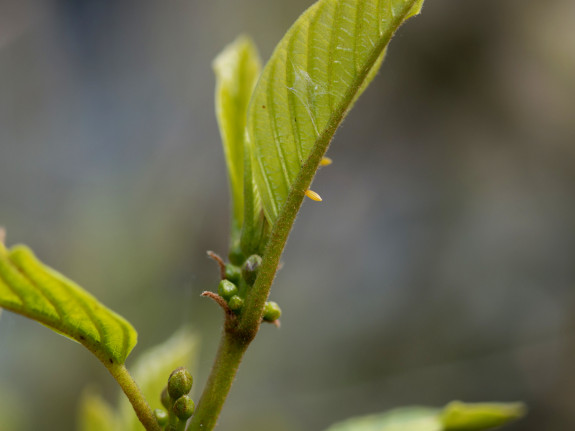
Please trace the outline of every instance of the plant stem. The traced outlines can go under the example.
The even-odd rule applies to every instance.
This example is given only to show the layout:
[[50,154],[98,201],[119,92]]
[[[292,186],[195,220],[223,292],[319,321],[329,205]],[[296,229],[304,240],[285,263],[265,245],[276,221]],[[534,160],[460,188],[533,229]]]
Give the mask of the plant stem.
[[138,418],[147,431],[162,431],[150,407],[140,389],[128,371],[124,364],[109,364],[105,363],[106,367],[120,386],[132,405]]
[[189,425],[188,431],[207,431],[212,430],[215,426],[220,412],[226,399],[234,379],[243,356],[251,340],[242,337],[230,327],[232,325],[226,325],[212,370],[198,405]]

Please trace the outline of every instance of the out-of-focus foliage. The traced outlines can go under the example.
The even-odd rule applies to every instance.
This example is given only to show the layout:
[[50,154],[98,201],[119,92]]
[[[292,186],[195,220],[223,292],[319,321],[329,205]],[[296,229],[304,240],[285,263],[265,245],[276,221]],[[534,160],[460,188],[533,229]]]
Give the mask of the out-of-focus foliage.
[[452,402],[443,409],[420,407],[409,407],[399,408],[385,413],[353,418],[331,426],[327,431],[479,431],[493,429],[515,421],[525,414],[525,409],[523,405],[516,403],[469,404],[458,402]]
[[441,423],[439,419],[440,409],[421,407],[404,407],[385,413],[365,416],[357,418],[352,418],[331,426],[327,431],[442,431]]
[[107,402],[96,392],[92,389],[86,388],[80,400],[80,405],[78,415],[78,431],[118,431],[122,430],[117,413],[111,405]]

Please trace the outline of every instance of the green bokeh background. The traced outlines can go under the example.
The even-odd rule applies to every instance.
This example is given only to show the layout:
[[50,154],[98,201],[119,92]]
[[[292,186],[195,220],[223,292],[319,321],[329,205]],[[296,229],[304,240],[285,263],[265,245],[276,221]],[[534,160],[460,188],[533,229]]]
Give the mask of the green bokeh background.
[[[328,153],[335,163],[318,174],[313,187],[325,200],[320,204],[306,200],[287,247],[271,298],[283,306],[282,329],[265,326],[246,356],[220,422],[222,430],[268,431],[272,420],[276,431],[316,431],[346,417],[412,404],[442,405],[453,399],[528,402],[529,418],[509,430],[575,430],[575,186],[575,3],[571,0],[426,0],[422,15],[407,23],[393,40],[381,73],[348,117]],[[196,401],[212,360],[223,317],[214,304],[198,295],[217,286],[218,271],[204,251],[226,252],[229,208],[225,167],[214,113],[211,59],[240,32],[253,35],[265,60],[288,27],[312,1],[294,0],[105,0],[0,0],[0,224],[8,229],[8,244],[27,243],[44,261],[69,276],[132,322],[141,335],[133,356],[164,339],[183,324],[191,324],[203,337],[196,383]],[[76,405],[83,387],[95,384],[113,401],[117,390],[107,372],[87,351],[33,322],[4,311],[0,319],[0,431],[74,430]]]

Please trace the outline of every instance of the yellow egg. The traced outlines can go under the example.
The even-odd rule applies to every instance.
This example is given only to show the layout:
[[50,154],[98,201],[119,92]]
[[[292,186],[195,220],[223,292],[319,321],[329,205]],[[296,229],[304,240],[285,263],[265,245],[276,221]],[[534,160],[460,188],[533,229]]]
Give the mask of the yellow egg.
[[315,201],[321,202],[322,200],[321,196],[317,193],[309,189],[307,191],[306,189],[305,195],[309,198]]

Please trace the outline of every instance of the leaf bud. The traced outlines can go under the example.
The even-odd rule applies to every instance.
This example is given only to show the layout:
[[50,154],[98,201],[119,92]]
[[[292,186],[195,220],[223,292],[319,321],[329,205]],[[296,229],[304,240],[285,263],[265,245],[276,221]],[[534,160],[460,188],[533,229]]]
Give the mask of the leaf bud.
[[171,406],[172,402],[172,401],[168,392],[168,390],[167,386],[162,390],[160,398],[162,404],[165,408],[169,410]]
[[245,257],[240,248],[239,245],[238,246],[231,249],[228,255],[228,258],[230,262],[234,265],[241,266],[245,259]]
[[231,310],[236,311],[238,311],[242,308],[244,301],[240,296],[236,295],[233,295],[229,300],[228,304]]
[[218,287],[218,292],[220,296],[227,300],[228,300],[233,296],[237,294],[238,290],[235,284],[228,280],[221,280]]
[[195,409],[195,405],[192,399],[187,395],[183,395],[177,399],[174,403],[173,409],[172,410],[176,417],[184,421],[191,417]]
[[157,421],[160,426],[161,427],[165,426],[168,423],[169,417],[168,413],[165,410],[161,409],[155,409],[154,411],[154,415]]
[[272,322],[278,319],[281,315],[281,310],[279,306],[276,302],[270,301],[265,303],[263,313],[263,319],[267,321]]
[[259,268],[261,266],[262,260],[261,256],[254,254],[249,257],[244,263],[241,270],[243,278],[249,286],[253,285],[257,277]]
[[241,276],[241,271],[240,267],[237,266],[232,264],[227,264],[226,267],[226,279],[232,282],[237,284],[240,280]]
[[176,400],[190,392],[193,382],[193,376],[184,367],[180,367],[172,372],[168,380],[168,385],[167,387],[169,395],[173,400]]

